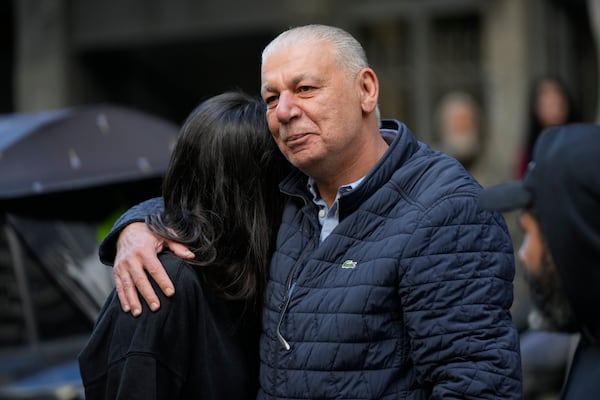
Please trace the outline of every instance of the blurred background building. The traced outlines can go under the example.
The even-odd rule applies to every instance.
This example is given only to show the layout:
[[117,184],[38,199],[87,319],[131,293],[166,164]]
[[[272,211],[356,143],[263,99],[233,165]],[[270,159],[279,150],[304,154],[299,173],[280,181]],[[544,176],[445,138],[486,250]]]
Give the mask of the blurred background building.
[[[261,50],[275,35],[290,26],[308,23],[322,23],[340,26],[355,35],[364,46],[381,83],[380,107],[384,118],[396,118],[404,121],[420,140],[439,147],[439,128],[436,124],[437,108],[445,96],[454,92],[466,94],[477,103],[480,144],[474,175],[486,186],[513,178],[515,162],[524,143],[530,106],[528,99],[532,83],[540,77],[555,76],[567,85],[581,121],[598,121],[598,89],[600,85],[597,35],[600,30],[600,0],[594,0],[241,0],[0,0],[0,113],[35,112],[102,103],[109,103],[135,108],[179,124],[201,100],[228,89],[239,88],[258,94],[260,83],[259,68]],[[521,302],[515,301],[514,313],[517,324],[523,325],[526,312],[520,310]],[[518,278],[516,300],[521,297]],[[514,230],[514,219],[506,219]]]
[[35,111],[89,103],[110,102],[137,107],[179,123],[200,100],[229,88],[239,87],[256,93],[259,88],[259,57],[262,47],[277,33],[289,26],[313,22],[338,25],[353,33],[363,44],[381,80],[381,108],[383,116],[404,120],[419,138],[430,143],[436,140],[433,118],[436,104],[445,93],[455,90],[466,91],[476,98],[482,111],[486,162],[494,173],[488,181],[500,181],[510,176],[515,151],[520,144],[526,117],[528,88],[532,80],[543,75],[559,76],[568,84],[585,120],[595,119],[598,87],[598,64],[592,17],[587,0],[326,0],[259,0],[255,1],[223,0],[217,2],[197,0],[29,0],[5,1],[0,4],[0,112]]

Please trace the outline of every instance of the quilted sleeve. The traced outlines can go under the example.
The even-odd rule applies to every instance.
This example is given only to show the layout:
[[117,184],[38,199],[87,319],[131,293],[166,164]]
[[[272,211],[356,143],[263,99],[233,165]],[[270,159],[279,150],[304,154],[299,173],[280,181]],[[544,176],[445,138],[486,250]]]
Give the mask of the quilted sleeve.
[[511,318],[510,309],[513,299],[514,257],[511,239],[501,214],[480,210],[472,193],[449,195],[425,211],[407,247],[405,275],[399,289],[405,309],[405,317],[412,344],[414,361],[419,381],[426,387],[430,387],[433,399],[522,399],[521,368],[518,335]]

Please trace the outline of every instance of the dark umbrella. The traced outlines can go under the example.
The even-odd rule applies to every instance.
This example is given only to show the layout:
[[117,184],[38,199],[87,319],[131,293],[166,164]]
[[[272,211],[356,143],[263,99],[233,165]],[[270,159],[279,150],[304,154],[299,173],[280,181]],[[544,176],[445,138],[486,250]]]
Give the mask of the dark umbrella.
[[154,115],[118,106],[101,104],[34,113],[21,113],[0,115],[0,210],[44,218],[101,220],[115,210],[160,193],[160,180],[166,169],[170,155],[178,134],[178,126]]
[[178,126],[155,116],[130,109],[109,105],[94,105],[37,113],[0,115],[0,200],[97,186],[160,176],[164,171],[178,132]]

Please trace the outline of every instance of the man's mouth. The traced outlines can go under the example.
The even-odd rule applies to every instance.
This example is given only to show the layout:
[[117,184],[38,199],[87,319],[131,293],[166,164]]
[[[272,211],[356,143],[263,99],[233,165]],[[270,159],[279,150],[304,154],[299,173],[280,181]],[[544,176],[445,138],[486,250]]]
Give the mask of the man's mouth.
[[299,134],[294,134],[287,136],[287,138],[285,140],[286,144],[291,145],[295,144],[299,142],[307,136],[309,135],[305,133],[301,133]]

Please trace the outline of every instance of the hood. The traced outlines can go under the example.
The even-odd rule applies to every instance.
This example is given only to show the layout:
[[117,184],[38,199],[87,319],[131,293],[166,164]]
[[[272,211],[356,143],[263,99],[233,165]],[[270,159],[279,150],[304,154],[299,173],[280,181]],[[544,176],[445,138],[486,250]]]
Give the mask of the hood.
[[574,312],[582,327],[582,333],[594,342],[600,342],[600,314],[597,307],[600,303],[600,125],[577,124],[554,128],[541,135],[534,151],[535,168],[538,182],[533,200],[537,210],[540,226],[563,282],[564,287]]

